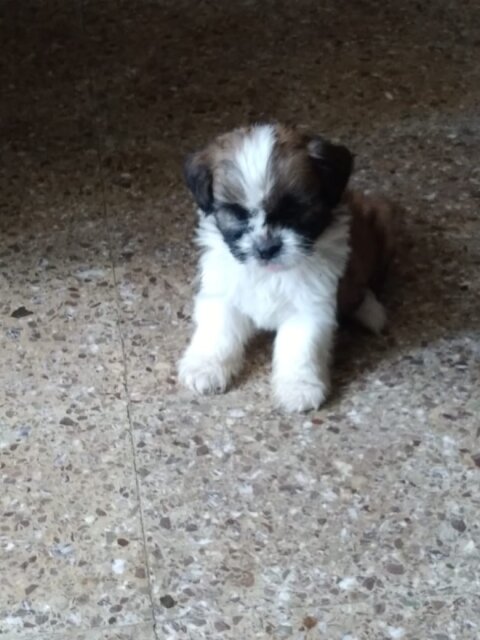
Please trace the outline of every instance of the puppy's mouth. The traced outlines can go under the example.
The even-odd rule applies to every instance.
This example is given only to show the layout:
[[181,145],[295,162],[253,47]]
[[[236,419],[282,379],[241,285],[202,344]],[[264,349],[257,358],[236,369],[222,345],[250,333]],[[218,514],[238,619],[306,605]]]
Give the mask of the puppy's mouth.
[[259,262],[260,266],[264,269],[269,272],[274,273],[280,272],[286,270],[287,268],[284,264],[277,262]]
[[285,271],[292,267],[291,265],[279,256],[277,258],[268,260],[260,259],[256,256],[253,257],[253,262],[256,266],[264,272],[273,273],[277,273]]

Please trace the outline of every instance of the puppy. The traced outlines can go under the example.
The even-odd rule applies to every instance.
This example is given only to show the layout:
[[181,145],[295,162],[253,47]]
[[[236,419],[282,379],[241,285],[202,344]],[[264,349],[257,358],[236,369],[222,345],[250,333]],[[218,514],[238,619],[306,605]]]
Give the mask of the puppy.
[[276,330],[273,361],[273,390],[277,403],[287,411],[304,411],[317,408],[326,400],[330,385],[330,359],[338,318],[352,316],[373,332],[381,332],[385,323],[385,311],[376,296],[392,254],[394,233],[393,208],[385,200],[375,200],[346,190],[353,166],[353,157],[348,149],[304,131],[275,124],[260,124],[221,135],[204,149],[190,156],[185,163],[185,178],[198,206],[199,223],[197,240],[202,250],[200,265],[200,289],[196,297],[194,316],[196,327],[192,340],[179,365],[179,378],[186,386],[201,394],[223,392],[241,368],[247,341],[257,329]]

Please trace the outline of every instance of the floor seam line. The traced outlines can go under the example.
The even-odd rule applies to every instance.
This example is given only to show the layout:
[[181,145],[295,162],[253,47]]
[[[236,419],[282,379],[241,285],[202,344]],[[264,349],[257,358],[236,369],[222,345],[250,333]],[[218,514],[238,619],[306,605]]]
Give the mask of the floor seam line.
[[[121,326],[121,310],[119,302],[119,282],[117,277],[110,222],[109,224],[105,179],[102,164],[102,148],[101,135],[95,117],[96,113],[95,88],[95,83],[89,69],[87,67],[88,87],[90,109],[93,116],[93,128],[101,189],[101,196],[102,212],[107,232],[108,251],[110,267],[114,288],[114,301],[116,320],[116,326],[119,338],[122,357],[122,384],[126,397],[126,411],[128,423],[128,427],[135,479],[135,486],[138,499],[140,523],[144,554],[144,562],[147,572],[148,589],[154,636],[156,640],[160,640],[157,632],[154,600],[152,586],[152,575],[148,555],[145,528],[145,522],[138,471],[132,420],[130,392],[128,382],[128,365],[127,361],[124,335]],[[85,44],[86,38],[86,32],[84,20],[84,11],[83,0],[77,0],[79,9],[82,33]]]

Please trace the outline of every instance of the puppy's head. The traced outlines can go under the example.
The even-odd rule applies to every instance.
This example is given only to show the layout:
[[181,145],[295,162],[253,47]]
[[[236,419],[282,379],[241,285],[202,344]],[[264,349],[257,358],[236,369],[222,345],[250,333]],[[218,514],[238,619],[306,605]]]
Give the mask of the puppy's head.
[[253,262],[270,269],[280,269],[295,266],[302,257],[310,253],[316,241],[332,220],[333,210],[338,204],[345,189],[353,167],[353,157],[347,148],[329,142],[321,137],[278,125],[257,125],[247,128],[238,129],[219,137],[204,149],[190,156],[185,163],[185,179],[201,211],[207,216],[213,216],[216,225],[234,257],[242,262]]

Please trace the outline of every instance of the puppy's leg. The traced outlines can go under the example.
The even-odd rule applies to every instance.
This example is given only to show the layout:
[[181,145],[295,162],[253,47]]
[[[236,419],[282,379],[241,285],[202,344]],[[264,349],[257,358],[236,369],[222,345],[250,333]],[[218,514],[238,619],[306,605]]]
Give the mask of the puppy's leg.
[[305,411],[318,408],[325,400],[329,392],[330,378],[329,372],[330,356],[336,324],[332,313],[332,318],[305,317],[300,315],[294,316],[281,325],[277,333],[274,350],[273,373],[273,388],[276,399],[280,406],[288,411]]
[[254,330],[250,319],[228,304],[222,298],[205,296],[201,294],[196,298],[195,311],[196,329],[190,344],[179,364],[179,378],[182,383],[199,394],[219,393],[224,391],[233,377],[241,370],[245,345]]
[[355,319],[362,325],[375,334],[380,334],[386,326],[386,312],[384,307],[378,300],[373,292],[369,289],[368,289],[362,302],[354,314]]

